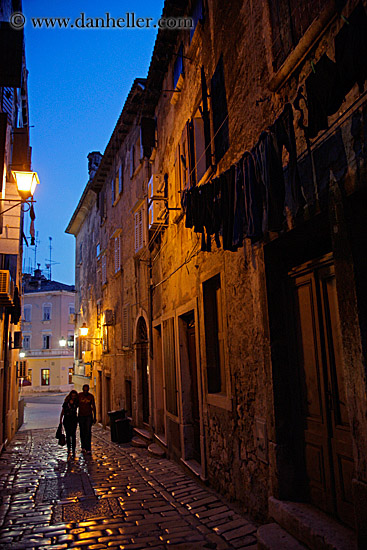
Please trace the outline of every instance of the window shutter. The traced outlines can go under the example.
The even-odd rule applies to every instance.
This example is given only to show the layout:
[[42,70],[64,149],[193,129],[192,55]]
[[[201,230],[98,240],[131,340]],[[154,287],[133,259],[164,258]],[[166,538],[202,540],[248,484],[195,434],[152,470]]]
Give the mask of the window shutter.
[[143,210],[142,208],[136,212],[135,215],[135,252],[138,252],[143,246]]
[[115,273],[117,273],[120,269],[121,262],[120,243],[121,242],[120,235],[116,236],[114,241],[115,249]]
[[206,168],[212,165],[211,152],[211,136],[210,121],[208,103],[208,98],[206,78],[205,74],[204,66],[201,67],[201,76],[202,98],[202,117],[204,125],[205,151]]
[[156,122],[154,118],[142,117],[141,122],[141,145],[144,157],[150,158],[152,150],[155,146],[155,142]]
[[130,150],[130,163],[129,161],[130,167],[130,178],[132,178],[135,168],[134,161],[135,163],[134,155],[135,157],[135,147],[133,146]]
[[211,100],[213,116],[214,143],[215,149],[215,158],[217,164],[229,148],[229,136],[228,113],[225,84],[224,74],[223,57],[221,56],[211,81]]
[[188,153],[189,164],[188,169],[188,178],[189,186],[191,187],[196,185],[196,177],[195,154],[195,146],[194,129],[192,120],[188,120],[186,124],[187,135]]
[[118,177],[118,190],[119,194],[121,194],[123,190],[123,164],[120,164],[119,168]]
[[106,254],[103,254],[102,257],[102,284],[105,284],[107,280],[107,271],[106,258]]
[[130,321],[129,316],[130,318],[129,311],[129,307],[127,304],[123,309],[123,336],[122,334],[123,341],[122,343],[124,347],[129,347],[130,343]]

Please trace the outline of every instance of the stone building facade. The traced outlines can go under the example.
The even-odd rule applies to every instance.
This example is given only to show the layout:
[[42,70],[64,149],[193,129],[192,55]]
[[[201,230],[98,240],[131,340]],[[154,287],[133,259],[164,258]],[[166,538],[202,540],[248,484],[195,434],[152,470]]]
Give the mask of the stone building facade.
[[22,334],[22,356],[19,361],[18,366],[19,375],[24,379],[22,393],[28,393],[44,391],[69,391],[74,388],[72,380],[74,369],[73,361],[74,357],[74,333],[75,293],[73,285],[68,285],[47,279],[38,268],[33,275],[23,274]]
[[[128,148],[139,137],[151,145],[144,150],[138,179],[133,169],[117,205],[124,218],[114,217],[112,204],[99,230],[108,262],[113,262],[111,241],[122,229],[125,269],[102,292],[103,307],[122,309],[128,302],[128,287],[135,285],[134,303],[143,309],[131,313],[132,352],[125,350],[114,319],[115,339],[124,359],[112,361],[102,349],[101,362],[111,368],[111,407],[127,406],[127,386],[117,380],[132,375],[135,424],[146,427],[167,452],[260,520],[271,516],[281,523],[284,501],[305,502],[357,531],[361,549],[367,543],[365,501],[367,492],[366,429],[366,261],[363,221],[366,213],[366,96],[363,88],[366,78],[366,2],[297,2],[271,0],[252,3],[237,1],[224,4],[214,0],[187,3],[165,1],[164,16],[192,16],[192,29],[159,30],[139,108],[121,130]],[[147,207],[145,251],[138,258],[129,241],[135,205],[129,194],[140,197]],[[115,170],[110,143],[90,187],[99,196]],[[146,119],[155,124],[155,136],[148,138]],[[132,371],[124,360],[131,353]]]
[[27,79],[28,72],[26,66],[23,31],[13,30],[9,23],[10,15],[15,11],[21,11],[21,1],[3,0],[0,5],[0,47],[1,51],[0,74],[0,177],[1,185],[0,218],[0,263],[1,281],[0,304],[0,451],[7,442],[11,440],[22,421],[22,413],[18,397],[17,361],[21,340],[20,322],[21,308],[23,230],[24,209],[21,205],[15,182],[11,170],[31,170],[31,149],[29,145],[29,125]]

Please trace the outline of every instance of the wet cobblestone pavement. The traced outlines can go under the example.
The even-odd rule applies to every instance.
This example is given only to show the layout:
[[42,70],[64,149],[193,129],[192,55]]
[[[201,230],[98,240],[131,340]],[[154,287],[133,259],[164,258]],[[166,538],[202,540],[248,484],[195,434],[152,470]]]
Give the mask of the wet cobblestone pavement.
[[203,548],[255,550],[256,546],[256,528],[227,504],[215,493],[185,473],[175,462],[151,456],[146,449],[137,449],[129,444],[117,445],[109,441],[109,432],[95,426],[93,433],[93,456],[83,456],[78,451],[76,460],[67,462],[65,448],[58,447],[54,429],[31,430],[18,433],[10,445],[0,456],[0,548],[4,550],[46,549],[61,550],[70,548],[83,550],[154,549],[190,549]]

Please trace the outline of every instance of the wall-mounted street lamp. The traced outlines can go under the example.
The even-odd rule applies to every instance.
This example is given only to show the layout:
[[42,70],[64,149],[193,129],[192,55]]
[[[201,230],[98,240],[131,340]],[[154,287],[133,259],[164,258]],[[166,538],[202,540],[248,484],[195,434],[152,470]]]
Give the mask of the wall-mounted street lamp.
[[[3,214],[21,204],[26,204],[30,207],[33,201],[33,197],[36,187],[39,183],[38,173],[29,171],[12,171],[12,174],[17,186],[17,190],[21,200],[16,199],[12,199],[4,198],[0,199],[0,201],[13,202],[15,203],[7,209],[2,211],[0,214]],[[29,203],[29,198],[31,200]]]
[[19,352],[19,358],[23,359],[25,356],[26,355],[24,351],[20,351],[22,352]]
[[[80,336],[82,340],[90,342],[95,346],[103,344],[102,343],[102,338],[87,338],[88,332],[89,332],[89,328],[86,325],[86,323],[83,323],[83,324],[79,329]],[[96,343],[94,342],[95,340],[96,342]]]
[[65,336],[62,336],[59,341],[59,346],[61,347],[65,347],[67,342],[65,338],[63,337]]

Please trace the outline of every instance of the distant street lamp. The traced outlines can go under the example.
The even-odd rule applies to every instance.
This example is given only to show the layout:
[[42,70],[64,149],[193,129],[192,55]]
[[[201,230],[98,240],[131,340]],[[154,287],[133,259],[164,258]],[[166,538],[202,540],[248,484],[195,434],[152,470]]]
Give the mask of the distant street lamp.
[[61,347],[65,347],[67,342],[65,338],[64,337],[63,335],[59,341],[59,346]]
[[26,352],[23,351],[19,352],[19,356],[20,358],[24,358],[25,357],[25,353]]

